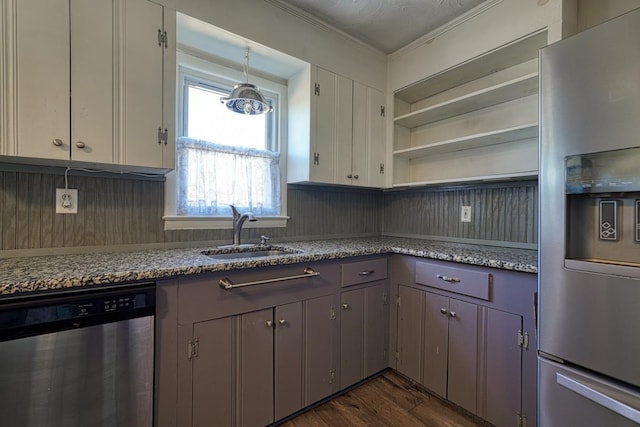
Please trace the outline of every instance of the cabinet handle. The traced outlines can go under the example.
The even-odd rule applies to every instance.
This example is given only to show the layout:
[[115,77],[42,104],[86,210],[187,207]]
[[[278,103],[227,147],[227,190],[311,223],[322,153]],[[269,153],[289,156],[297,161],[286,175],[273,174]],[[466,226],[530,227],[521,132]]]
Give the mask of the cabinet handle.
[[460,279],[454,277],[444,276],[446,275],[437,274],[437,278],[450,283],[459,283],[460,281]]
[[77,141],[75,144],[77,148],[81,149],[85,148],[86,144],[82,141]]
[[344,304],[343,302],[342,307],[344,310],[348,310],[349,308],[349,304],[345,303]]
[[352,177],[355,179],[359,179],[359,175],[357,174],[356,174]]
[[267,320],[266,322],[266,326],[270,328],[274,327],[274,324],[272,320]]
[[456,312],[452,311],[450,311],[449,314],[452,318],[455,318],[456,316]]
[[440,311],[441,313],[446,315],[448,311],[447,309],[443,307],[444,308],[440,308]]
[[353,177],[353,175],[352,174],[348,174],[347,177],[348,179],[352,179]]
[[52,140],[52,144],[55,146],[59,147],[63,145],[63,141],[60,139],[56,138]]
[[375,270],[365,270],[360,272],[359,271],[359,275],[364,276],[369,276],[375,273]]
[[287,322],[285,319],[281,319],[277,322],[282,326],[285,326]]
[[219,286],[224,289],[232,289],[242,287],[260,285],[273,283],[291,280],[295,279],[312,277],[320,275],[320,272],[316,271],[309,267],[303,269],[303,274],[291,276],[260,280],[252,282],[250,282],[235,284],[228,278],[224,278],[219,281]]

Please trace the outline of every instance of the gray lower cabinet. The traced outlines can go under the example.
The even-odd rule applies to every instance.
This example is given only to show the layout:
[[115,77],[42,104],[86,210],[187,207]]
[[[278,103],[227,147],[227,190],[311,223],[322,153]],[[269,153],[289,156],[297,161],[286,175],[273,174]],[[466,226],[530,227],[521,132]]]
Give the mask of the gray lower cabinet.
[[338,306],[339,302],[339,294],[334,294],[304,301],[304,360],[305,382],[304,404],[307,406],[333,394],[340,390],[340,323]]
[[426,261],[410,257],[402,257],[391,261],[397,272],[392,269],[392,278],[395,282],[396,303],[393,307],[391,324],[395,329],[395,359],[391,363],[399,372],[459,406],[499,427],[523,424],[535,425],[535,405],[536,383],[535,344],[527,331],[535,332],[533,309],[536,286],[536,275],[509,272],[436,261]]
[[340,388],[346,388],[388,367],[387,361],[388,341],[388,288],[385,281],[377,284],[358,289],[341,292],[340,304],[341,310],[341,330],[340,334],[341,342],[341,359]]
[[478,374],[477,370],[478,350],[478,306],[473,304],[425,291],[425,317],[423,367],[423,378],[422,382],[426,387],[472,413],[477,414],[477,382]]

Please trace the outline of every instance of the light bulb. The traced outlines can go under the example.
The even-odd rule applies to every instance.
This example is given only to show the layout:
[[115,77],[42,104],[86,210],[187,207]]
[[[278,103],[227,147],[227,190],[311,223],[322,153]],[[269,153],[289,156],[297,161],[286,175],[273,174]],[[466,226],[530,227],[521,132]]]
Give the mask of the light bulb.
[[251,102],[247,100],[244,101],[243,110],[246,115],[247,113],[247,115],[252,113],[252,109]]

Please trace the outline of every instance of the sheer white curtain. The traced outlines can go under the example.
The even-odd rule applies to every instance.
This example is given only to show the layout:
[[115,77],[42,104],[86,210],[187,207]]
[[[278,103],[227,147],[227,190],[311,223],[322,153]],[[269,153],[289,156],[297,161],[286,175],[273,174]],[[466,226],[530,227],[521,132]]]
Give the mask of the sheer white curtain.
[[280,216],[280,186],[279,153],[258,149],[228,146],[202,140],[180,137],[177,141],[177,174],[178,200],[177,215],[182,216],[231,216],[230,204],[236,206],[241,212],[250,211],[257,215],[266,216]]

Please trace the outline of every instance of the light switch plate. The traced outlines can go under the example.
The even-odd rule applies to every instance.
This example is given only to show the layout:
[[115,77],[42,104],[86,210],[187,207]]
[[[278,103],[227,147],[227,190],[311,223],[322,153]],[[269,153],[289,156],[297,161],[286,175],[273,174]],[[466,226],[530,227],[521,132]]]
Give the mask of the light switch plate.
[[55,204],[57,214],[77,214],[78,210],[78,189],[69,189],[59,188],[56,189]]
[[461,209],[461,222],[471,222],[471,206],[462,206]]

